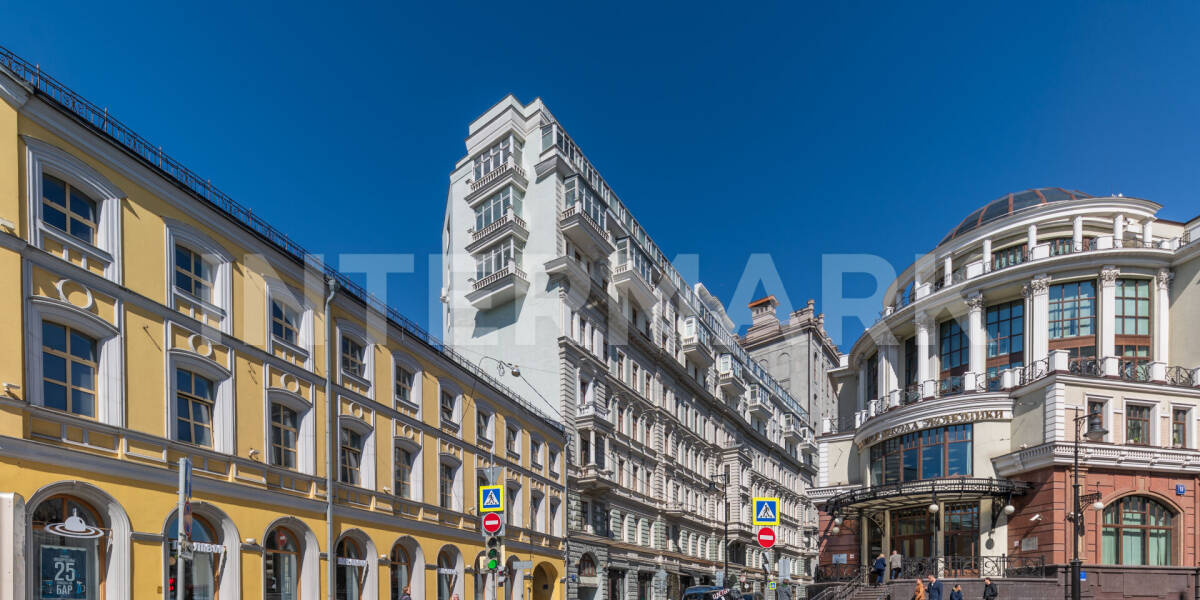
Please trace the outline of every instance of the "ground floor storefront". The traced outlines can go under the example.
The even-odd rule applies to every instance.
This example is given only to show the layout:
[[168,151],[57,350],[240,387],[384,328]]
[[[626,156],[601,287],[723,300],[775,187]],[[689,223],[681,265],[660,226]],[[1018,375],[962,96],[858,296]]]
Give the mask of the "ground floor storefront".
[[[216,480],[197,474],[193,479],[193,496],[186,519],[191,521],[191,556],[183,555],[181,580],[177,547],[177,471],[166,467],[132,464],[121,474],[102,474],[88,467],[88,458],[66,464],[5,459],[0,462],[0,598],[52,600],[123,600],[146,598],[306,600],[326,597],[331,582],[337,598],[373,600],[398,597],[406,586],[416,600],[492,600],[482,563],[483,549],[475,520],[463,515],[455,523],[407,518],[395,512],[346,502],[335,505],[332,552],[327,536],[325,503],[321,497],[273,491],[262,485]],[[509,568],[500,592],[505,600],[562,600],[562,550],[515,543],[507,545]],[[335,561],[332,583],[328,574],[328,560]],[[346,489],[346,500],[357,493]]]

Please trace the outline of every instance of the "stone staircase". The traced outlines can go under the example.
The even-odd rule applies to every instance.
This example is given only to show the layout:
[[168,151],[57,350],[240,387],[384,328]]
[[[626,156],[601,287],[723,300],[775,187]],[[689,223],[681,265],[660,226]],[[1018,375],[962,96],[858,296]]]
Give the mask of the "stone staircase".
[[869,586],[863,586],[854,590],[853,594],[848,597],[847,600],[888,600],[890,597],[890,589],[886,586],[873,587]]

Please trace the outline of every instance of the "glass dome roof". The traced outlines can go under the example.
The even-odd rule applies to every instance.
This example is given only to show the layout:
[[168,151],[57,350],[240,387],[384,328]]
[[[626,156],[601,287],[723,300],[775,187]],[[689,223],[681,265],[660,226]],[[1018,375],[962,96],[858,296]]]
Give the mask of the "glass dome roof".
[[1056,202],[1089,198],[1094,197],[1082,192],[1054,187],[1032,189],[1005,195],[972,212],[958,226],[951,230],[939,244],[943,244],[957,237],[973,230],[989,222],[1028,208]]

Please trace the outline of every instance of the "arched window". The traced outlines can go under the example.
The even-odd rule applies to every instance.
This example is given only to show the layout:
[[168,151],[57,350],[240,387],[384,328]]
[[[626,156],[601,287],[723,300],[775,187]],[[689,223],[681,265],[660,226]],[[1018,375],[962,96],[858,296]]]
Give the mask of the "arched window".
[[1162,503],[1145,496],[1127,496],[1111,504],[1104,509],[1102,533],[1102,562],[1106,564],[1164,566],[1173,565],[1174,513]]
[[597,576],[597,569],[595,561],[591,554],[583,554],[580,559],[579,564],[579,577],[593,577]]
[[[213,600],[216,596],[222,547],[219,543],[218,530],[200,516],[193,516],[190,539],[194,546],[191,559],[184,559],[182,582],[176,580],[178,555],[177,541],[179,524],[177,516],[173,516],[168,522],[164,532],[166,557],[164,578],[166,582],[167,600],[179,598],[189,600]],[[178,594],[182,588],[182,595]]]
[[298,571],[300,546],[295,535],[289,529],[278,527],[268,533],[264,543],[264,587],[266,600],[296,600],[298,596]]
[[98,513],[89,505],[74,497],[61,495],[50,497],[37,506],[32,517],[33,556],[32,565],[34,573],[52,575],[53,585],[58,589],[69,589],[78,597],[99,598],[104,584],[103,575],[106,571],[104,550],[107,546],[109,531],[105,529]]
[[394,546],[390,556],[391,600],[399,600],[403,592],[408,588],[412,570],[412,561],[407,551],[398,543]]
[[448,549],[443,549],[439,554],[437,560],[438,571],[437,572],[437,600],[451,600],[451,595],[455,593],[457,582],[457,557]]
[[364,558],[363,550],[356,541],[348,537],[344,537],[338,544],[336,554],[337,558],[336,579],[336,600],[358,600],[362,596],[364,581],[367,570],[367,562]]

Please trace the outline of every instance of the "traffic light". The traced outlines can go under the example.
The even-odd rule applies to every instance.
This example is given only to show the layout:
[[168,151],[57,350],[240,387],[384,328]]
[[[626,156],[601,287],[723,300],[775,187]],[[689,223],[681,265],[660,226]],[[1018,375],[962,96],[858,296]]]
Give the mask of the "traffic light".
[[488,571],[495,572],[499,571],[503,568],[504,562],[504,548],[502,539],[500,535],[490,535],[486,538],[485,547],[485,566]]

